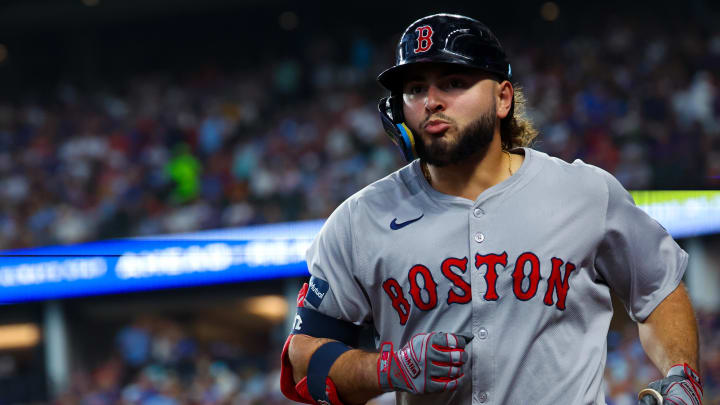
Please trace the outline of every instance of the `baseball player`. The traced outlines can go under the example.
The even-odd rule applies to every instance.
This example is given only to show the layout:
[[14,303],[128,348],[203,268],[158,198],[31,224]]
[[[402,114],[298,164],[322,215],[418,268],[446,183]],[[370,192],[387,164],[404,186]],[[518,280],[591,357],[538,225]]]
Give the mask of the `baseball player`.
[[[664,404],[701,404],[702,388],[698,372],[698,334],[692,308],[681,281],[688,257],[663,228],[634,205],[632,198],[611,174],[578,160],[570,164],[528,147],[537,133],[521,113],[523,98],[510,82],[511,68],[503,48],[490,30],[479,21],[458,15],[438,14],[419,19],[407,28],[398,44],[396,65],[381,73],[378,80],[391,94],[379,102],[380,115],[386,130],[410,164],[359,191],[334,210],[306,255],[311,277],[300,293],[294,328],[283,350],[281,384],[284,395],[298,402],[324,404],[360,404],[384,392],[396,391],[397,404],[605,404],[602,386],[608,328],[612,315],[611,290],[622,300],[631,318],[638,322],[640,339],[649,357],[667,377],[650,385]],[[370,325],[375,329],[377,351],[356,350],[359,326]]]

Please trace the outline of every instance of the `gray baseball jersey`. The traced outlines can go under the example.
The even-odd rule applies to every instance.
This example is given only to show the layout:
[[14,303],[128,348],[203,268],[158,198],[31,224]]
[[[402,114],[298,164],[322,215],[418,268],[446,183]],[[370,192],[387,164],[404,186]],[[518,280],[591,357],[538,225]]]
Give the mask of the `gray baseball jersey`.
[[417,160],[360,191],[339,206],[326,223],[306,255],[311,277],[306,303],[325,314],[358,324],[372,323],[380,341],[392,341],[398,349],[415,333],[438,331],[471,334],[475,337],[469,346],[470,360],[465,369],[469,376],[456,392],[419,395],[397,393],[397,404],[605,404],[602,380],[606,357],[606,338],[612,314],[610,290],[619,295],[632,319],[642,321],[679,284],[687,262],[687,255],[659,224],[634,205],[633,200],[616,179],[607,172],[578,160],[571,164],[524,147],[525,161],[514,175],[481,193],[475,201],[438,192],[427,183]]

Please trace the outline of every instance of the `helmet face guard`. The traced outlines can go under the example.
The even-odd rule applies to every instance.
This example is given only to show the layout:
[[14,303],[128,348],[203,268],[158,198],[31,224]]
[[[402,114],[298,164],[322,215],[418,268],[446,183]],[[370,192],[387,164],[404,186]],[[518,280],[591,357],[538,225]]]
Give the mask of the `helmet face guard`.
[[400,149],[405,159],[410,162],[417,157],[415,149],[415,137],[404,122],[402,107],[401,91],[404,74],[410,66],[422,63],[444,63],[464,66],[481,70],[494,74],[502,80],[510,80],[512,73],[505,52],[497,39],[487,26],[472,18],[449,14],[436,14],[416,20],[405,30],[397,47],[396,64],[380,74],[377,79],[385,88],[391,91],[391,96],[380,100],[378,107],[385,132]]

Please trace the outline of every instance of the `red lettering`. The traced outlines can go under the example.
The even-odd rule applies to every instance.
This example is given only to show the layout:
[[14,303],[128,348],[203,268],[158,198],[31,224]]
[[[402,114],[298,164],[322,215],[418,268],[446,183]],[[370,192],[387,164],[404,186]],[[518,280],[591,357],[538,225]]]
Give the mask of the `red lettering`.
[[430,49],[433,43],[432,41],[433,29],[428,25],[416,28],[418,35],[417,42],[418,42],[417,46],[414,50],[414,53],[426,52]]
[[[517,257],[512,274],[513,282],[513,292],[518,300],[528,301],[537,295],[541,275],[539,258],[533,252],[526,252]],[[415,306],[422,311],[428,311],[437,307],[438,299],[438,285],[428,267],[418,263],[409,270],[408,275],[410,286],[409,293]],[[469,281],[464,278],[467,272],[468,258],[451,258],[444,259],[441,265],[441,273],[451,283],[447,294],[447,304],[466,304],[472,300],[472,289]],[[549,307],[555,305],[559,310],[565,310],[567,297],[570,287],[568,279],[577,266],[553,256],[551,270],[547,283],[547,289],[542,302]],[[483,276],[487,286],[486,291],[483,297],[486,301],[496,301],[500,299],[497,290],[498,264],[506,268],[508,264],[508,255],[506,251],[499,254],[490,253],[485,255],[475,254],[475,267],[480,271],[484,265],[486,270]],[[399,317],[401,325],[406,325],[411,309],[410,300],[404,296],[404,292],[400,284],[394,278],[388,278],[382,285]],[[563,264],[566,269],[562,271]]]
[[410,305],[408,301],[404,296],[402,288],[395,279],[390,278],[381,285],[391,300],[392,305],[400,317],[400,324],[404,326],[408,319],[410,310]]
[[461,275],[455,273],[450,269],[453,267],[458,268],[463,274],[466,272],[468,259],[464,258],[460,259],[456,258],[449,258],[444,260],[441,267],[443,275],[452,282],[454,286],[462,290],[463,294],[459,294],[454,291],[452,287],[449,289],[447,301],[448,305],[455,303],[463,304],[468,303],[471,299],[471,286],[463,279]]
[[553,291],[557,291],[557,308],[561,310],[565,310],[565,302],[569,287],[568,279],[570,274],[576,267],[574,264],[569,262],[565,264],[565,270],[564,277],[561,277],[560,268],[564,262],[560,259],[554,257],[551,259],[552,263],[552,271],[548,281],[548,288],[544,298],[544,303],[549,306],[553,306]]
[[[425,311],[433,309],[437,304],[437,285],[433,278],[431,273],[428,268],[422,265],[415,265],[409,270],[410,293],[416,306],[420,309]],[[427,302],[423,301],[421,294],[421,289],[417,281],[417,275],[421,275],[424,281],[424,288],[428,294],[428,298]]]
[[[517,258],[512,276],[513,276],[513,291],[517,298],[521,300],[526,301],[534,297],[537,291],[540,277],[540,265],[539,260],[536,255],[531,252],[525,252]],[[529,283],[527,290],[524,291],[522,287],[523,281],[527,276]],[[527,262],[530,262],[530,273],[526,276],[524,267]]]
[[490,301],[495,301],[499,298],[496,291],[496,283],[497,277],[496,266],[498,265],[507,266],[507,253],[503,252],[502,254],[490,254],[484,255],[476,254],[475,267],[479,270],[481,266],[485,265],[488,267],[484,277],[486,281],[487,289],[483,299]]

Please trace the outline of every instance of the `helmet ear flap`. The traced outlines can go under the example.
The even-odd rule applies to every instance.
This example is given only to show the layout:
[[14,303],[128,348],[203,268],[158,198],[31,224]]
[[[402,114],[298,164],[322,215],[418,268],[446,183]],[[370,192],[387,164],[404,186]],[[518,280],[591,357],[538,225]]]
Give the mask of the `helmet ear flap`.
[[415,139],[414,135],[404,122],[402,99],[400,95],[393,95],[380,99],[378,105],[378,109],[385,133],[389,136],[393,143],[397,145],[406,161],[409,162],[417,158],[417,154],[415,150]]
[[400,123],[405,121],[403,110],[403,105],[402,96],[396,94],[389,97],[389,102],[392,113],[395,118],[395,123]]

